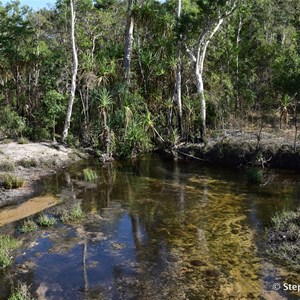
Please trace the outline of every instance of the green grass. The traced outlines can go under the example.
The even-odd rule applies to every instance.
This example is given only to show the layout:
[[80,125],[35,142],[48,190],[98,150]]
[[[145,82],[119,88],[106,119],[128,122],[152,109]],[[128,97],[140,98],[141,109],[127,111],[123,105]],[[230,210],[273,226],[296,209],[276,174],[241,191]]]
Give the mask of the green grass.
[[93,181],[97,179],[98,177],[97,173],[94,171],[88,168],[87,168],[83,170],[84,180],[87,181]]
[[21,166],[25,168],[36,167],[38,167],[38,161],[34,158],[30,158],[32,159],[22,159],[17,162],[17,165]]
[[21,187],[24,186],[25,182],[25,180],[9,174],[4,174],[0,180],[0,187],[2,187],[5,189],[16,189]]
[[18,144],[28,144],[29,142],[29,140],[23,137],[22,137],[18,139]]
[[13,289],[12,293],[8,299],[9,300],[34,300],[34,299],[31,295],[30,290],[29,292],[29,288],[26,284],[22,283],[19,283],[17,288]]
[[20,231],[23,233],[26,233],[31,232],[37,230],[38,226],[37,225],[33,220],[27,219],[22,223],[21,229],[20,227]]
[[13,260],[10,254],[11,251],[17,248],[19,243],[18,242],[17,240],[8,236],[0,236],[0,269],[3,269],[11,265]]
[[56,224],[56,219],[54,217],[50,217],[47,215],[43,213],[44,214],[42,214],[38,217],[37,221],[36,221],[38,225],[46,227],[48,227],[52,226]]
[[274,215],[271,220],[271,226],[267,229],[267,233],[269,238],[269,248],[268,253],[277,258],[292,269],[298,271],[300,270],[300,208],[296,211],[292,211],[284,210],[281,212]]
[[8,160],[7,161],[3,161],[0,165],[0,170],[4,172],[14,171],[15,170],[15,166],[14,162],[12,162]]
[[84,216],[84,214],[81,208],[80,204],[78,204],[70,211],[64,210],[60,215],[60,219],[61,221],[66,223],[67,222],[73,222],[79,220],[81,220]]

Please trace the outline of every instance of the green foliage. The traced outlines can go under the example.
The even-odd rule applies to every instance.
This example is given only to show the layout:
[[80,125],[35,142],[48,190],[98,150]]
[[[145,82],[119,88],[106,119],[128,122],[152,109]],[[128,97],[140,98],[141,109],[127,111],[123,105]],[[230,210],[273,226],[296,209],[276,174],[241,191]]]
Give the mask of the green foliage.
[[37,224],[41,226],[47,227],[52,226],[56,224],[56,219],[54,217],[50,217],[44,213],[40,215],[36,221]]
[[125,133],[122,141],[118,145],[121,157],[129,157],[135,155],[140,152],[150,150],[151,146],[149,137],[143,125],[141,120],[138,121],[132,120],[129,124]]
[[4,174],[0,180],[0,185],[5,189],[16,189],[21,187],[25,184],[25,180],[9,174]]
[[[124,38],[128,2],[115,0],[103,1],[82,0],[76,4],[76,37],[79,62],[76,92],[68,144],[78,148],[81,142],[87,147],[93,146],[102,153],[117,154],[127,157],[149,149],[158,144],[178,126],[178,111],[174,98],[175,75],[179,49],[180,53],[182,80],[183,130],[181,137],[198,136],[200,125],[200,106],[194,79],[193,66],[185,50],[185,44],[195,53],[200,38],[211,35],[214,23],[221,14],[225,19],[216,36],[212,38],[207,48],[203,74],[207,112],[207,122],[208,130],[235,126],[249,120],[247,116],[276,110],[284,97],[299,101],[299,71],[300,56],[299,39],[299,1],[279,1],[272,0],[236,1],[236,8],[227,16],[233,1],[183,1],[181,17],[177,21],[176,12],[178,3],[174,1],[156,1],[134,2],[132,13],[136,27],[131,62],[131,73],[130,84],[125,83],[122,65],[124,53]],[[58,1],[53,8],[30,12],[17,2],[0,5],[0,105],[0,134],[15,138],[25,136],[34,140],[56,139],[62,132],[70,88],[72,52],[70,48],[70,10],[66,1]]]
[[0,131],[1,131],[6,135],[11,138],[16,138],[22,136],[22,134],[26,127],[25,120],[16,113],[15,111],[11,110],[11,108],[7,106],[3,110],[0,115]]
[[7,236],[0,236],[0,269],[3,269],[11,265],[12,263],[12,258],[10,254],[12,250],[17,248],[19,244],[17,240],[11,237]]
[[44,108],[44,110],[40,113],[43,120],[44,127],[49,133],[49,131],[53,134],[53,138],[55,138],[55,126],[56,126],[59,119],[63,119],[64,113],[66,109],[66,105],[67,101],[65,96],[57,91],[55,90],[51,90],[46,93],[46,94],[43,100],[42,101]]
[[19,160],[17,163],[17,165],[21,166],[25,168],[36,167],[38,167],[39,163],[35,158],[27,159],[26,158]]
[[29,140],[23,137],[22,137],[18,139],[18,144],[28,144],[29,142]]
[[22,233],[26,233],[34,231],[36,231],[38,228],[37,224],[32,220],[31,219],[28,219],[24,220],[21,226],[20,230]]
[[268,229],[267,232],[269,239],[269,246],[270,248],[268,252],[272,255],[278,258],[292,269],[296,271],[300,271],[300,254],[299,250],[300,242],[300,234],[299,236],[300,228],[299,222],[300,216],[300,209],[293,211],[283,210],[282,212],[278,212],[272,217],[271,221],[271,225]]
[[84,217],[84,214],[81,208],[80,204],[79,204],[75,206],[74,206],[71,211],[65,210],[62,211],[62,213],[60,213],[60,219],[61,221],[66,223],[68,222],[72,222],[80,220]]
[[29,287],[24,283],[19,283],[17,288],[13,289],[12,293],[8,299],[9,300],[34,300],[34,299],[31,295],[30,290],[29,292]]
[[99,91],[97,97],[96,95],[98,102],[99,100],[99,108],[102,109],[106,110],[106,111],[110,108],[113,103],[112,98],[112,96],[109,91],[105,88]]
[[0,164],[0,170],[5,172],[14,171],[16,166],[15,167],[15,163],[8,160],[4,161]]
[[172,147],[176,146],[178,144],[180,137],[178,133],[178,131],[179,130],[175,129],[173,131],[172,129],[171,135],[170,133],[169,140],[170,142]]
[[93,181],[99,178],[98,177],[98,176],[96,172],[95,171],[88,168],[87,168],[83,170],[84,180],[87,181]]
[[263,177],[263,170],[259,168],[253,167],[255,168],[252,168],[248,169],[246,175],[247,173],[247,179],[249,183],[258,184],[262,183]]

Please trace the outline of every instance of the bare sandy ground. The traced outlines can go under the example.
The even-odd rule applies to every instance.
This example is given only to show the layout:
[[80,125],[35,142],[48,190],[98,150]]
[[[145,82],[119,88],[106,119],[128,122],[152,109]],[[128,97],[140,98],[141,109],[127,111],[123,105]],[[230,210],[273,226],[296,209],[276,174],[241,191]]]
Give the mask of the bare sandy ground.
[[26,200],[34,194],[34,184],[44,176],[54,173],[59,169],[64,167],[71,163],[84,158],[87,158],[87,155],[82,153],[78,150],[66,147],[64,145],[42,142],[44,143],[35,143],[19,144],[15,142],[11,142],[9,143],[0,143],[0,178],[5,174],[9,174],[25,180],[25,184],[22,188],[7,190],[0,187],[0,207],[6,205],[21,202]]

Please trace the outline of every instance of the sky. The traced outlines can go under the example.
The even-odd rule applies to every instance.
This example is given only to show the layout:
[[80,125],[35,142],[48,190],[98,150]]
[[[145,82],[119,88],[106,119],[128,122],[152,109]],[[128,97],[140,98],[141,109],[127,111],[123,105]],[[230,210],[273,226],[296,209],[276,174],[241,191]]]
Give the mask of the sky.
[[[35,10],[45,7],[47,7],[47,5],[48,3],[52,5],[54,5],[56,1],[54,0],[20,0],[21,5],[27,5]],[[5,0],[0,1],[4,4],[11,1]]]

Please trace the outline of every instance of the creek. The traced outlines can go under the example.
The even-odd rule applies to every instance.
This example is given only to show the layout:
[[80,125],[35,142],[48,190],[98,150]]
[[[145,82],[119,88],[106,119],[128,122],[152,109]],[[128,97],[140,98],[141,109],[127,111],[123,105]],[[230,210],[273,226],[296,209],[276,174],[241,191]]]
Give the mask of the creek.
[[[284,171],[270,171],[268,184],[262,185],[248,185],[244,170],[208,167],[198,162],[173,162],[151,155],[132,162],[116,162],[103,166],[94,161],[86,161],[73,165],[57,174],[46,178],[40,184],[40,196],[33,199],[51,199],[51,204],[45,205],[45,213],[55,216],[63,209],[70,210],[79,203],[85,216],[80,222],[60,223],[48,228],[40,228],[34,232],[23,234],[18,232],[23,220],[8,222],[0,228],[0,233],[13,235],[22,241],[22,248],[17,251],[14,265],[0,274],[0,299],[7,299],[12,287],[20,281],[28,284],[39,299],[169,299],[299,299],[299,293],[281,290],[273,290],[273,284],[300,284],[300,276],[284,268],[281,263],[267,255],[267,238],[265,232],[273,215],[285,209],[294,209],[300,205],[300,186],[296,172]],[[88,168],[98,176],[90,181],[84,180],[84,170]],[[1,216],[11,213],[11,207],[0,210]],[[39,213],[30,218],[36,218]]]

